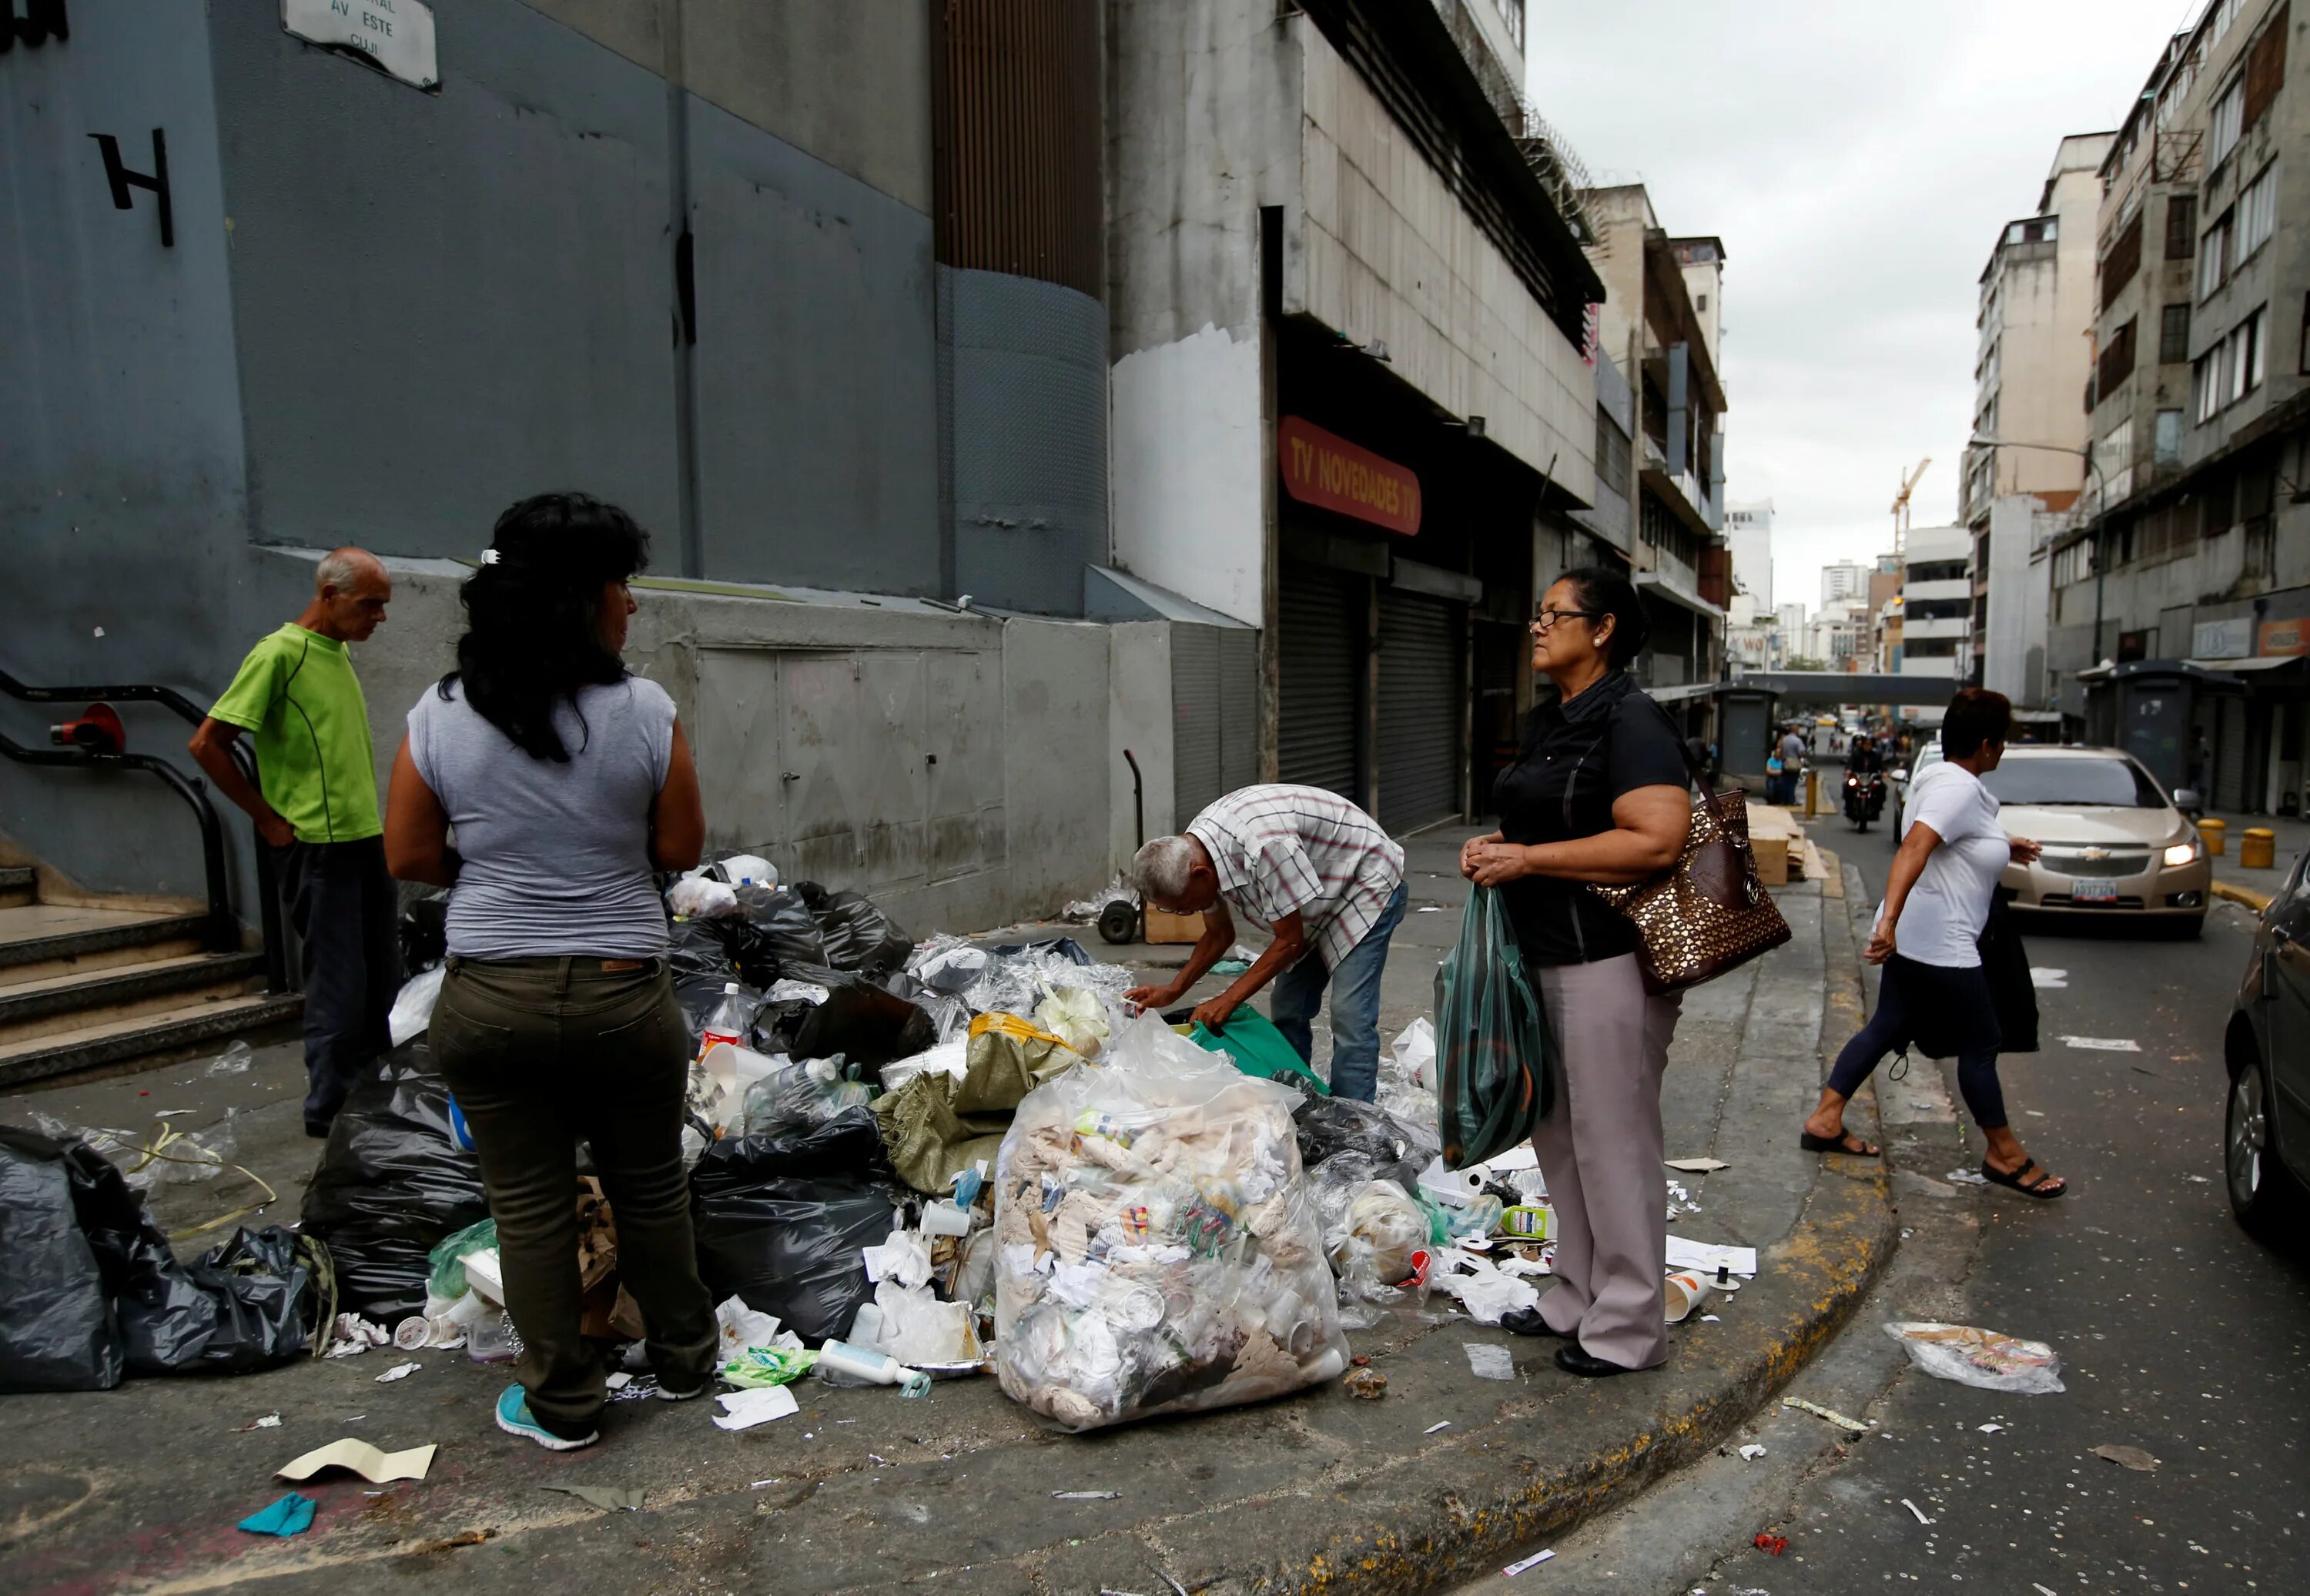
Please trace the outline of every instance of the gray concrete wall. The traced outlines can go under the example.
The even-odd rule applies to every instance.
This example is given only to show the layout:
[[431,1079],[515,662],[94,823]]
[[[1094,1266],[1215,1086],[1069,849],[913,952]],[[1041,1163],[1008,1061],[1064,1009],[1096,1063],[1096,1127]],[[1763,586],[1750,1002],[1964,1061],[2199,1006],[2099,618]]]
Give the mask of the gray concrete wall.
[[944,414],[951,462],[955,590],[993,606],[1057,613],[1080,613],[1081,568],[1108,559],[1107,312],[1099,301],[1063,286],[1006,273],[942,267],[938,271]]
[[[925,213],[932,205],[929,0],[528,0],[534,8],[898,201]],[[444,13],[455,14],[453,0],[436,0]]]
[[[205,26],[197,7],[74,6],[72,39],[0,56],[0,664],[34,684],[121,680],[217,685],[217,655],[239,655],[235,620],[245,499],[240,403],[232,369],[228,251]],[[61,868],[92,882],[149,893],[202,893],[199,840],[188,811],[149,777],[34,769],[0,761],[0,828]],[[175,247],[161,247],[154,195],[134,189],[130,212],[114,208],[92,132],[116,135],[125,167],[149,174],[153,127],[166,131]],[[181,749],[187,728],[162,711],[125,709],[133,749]],[[20,742],[45,743],[54,715],[0,697],[0,725]]]
[[801,151],[711,106],[687,99],[698,308],[696,369],[699,508],[708,577],[920,594],[940,591],[933,231],[928,215],[867,187]]
[[212,13],[225,197],[231,223],[233,305],[249,435],[250,536],[287,544],[361,543],[397,554],[473,556],[507,503],[545,488],[579,488],[625,506],[647,525],[673,532],[679,517],[668,120],[664,83],[515,0],[465,0],[440,18],[441,94],[427,95],[286,35],[274,6],[218,5]]

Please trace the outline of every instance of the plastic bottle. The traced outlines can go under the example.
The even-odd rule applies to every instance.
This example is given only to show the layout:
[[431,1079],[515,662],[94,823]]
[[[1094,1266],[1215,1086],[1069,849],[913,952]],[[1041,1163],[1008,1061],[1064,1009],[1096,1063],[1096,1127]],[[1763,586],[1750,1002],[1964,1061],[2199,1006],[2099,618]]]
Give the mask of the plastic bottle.
[[742,997],[740,983],[725,982],[724,1000],[705,1024],[702,1030],[699,1060],[716,1044],[726,1043],[733,1046],[744,1046],[752,1017]]

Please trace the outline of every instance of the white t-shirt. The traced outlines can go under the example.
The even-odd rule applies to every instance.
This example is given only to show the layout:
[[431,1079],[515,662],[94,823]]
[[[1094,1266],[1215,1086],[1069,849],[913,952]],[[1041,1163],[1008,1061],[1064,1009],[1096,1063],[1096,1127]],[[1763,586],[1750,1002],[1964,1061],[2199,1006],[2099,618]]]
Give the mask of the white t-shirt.
[[1921,771],[1905,803],[1905,826],[1927,825],[1941,838],[1908,896],[1895,933],[1898,953],[1918,962],[1949,967],[1971,967],[1981,964],[1977,944],[2000,879],[2010,858],[2009,840],[1998,820],[1999,802],[1973,773],[1952,762],[1941,760]]

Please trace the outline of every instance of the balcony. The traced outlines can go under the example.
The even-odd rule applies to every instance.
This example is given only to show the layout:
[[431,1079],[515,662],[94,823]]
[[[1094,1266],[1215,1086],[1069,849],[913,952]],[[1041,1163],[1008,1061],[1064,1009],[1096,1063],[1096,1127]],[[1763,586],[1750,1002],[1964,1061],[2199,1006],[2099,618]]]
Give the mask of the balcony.
[[1920,619],[1912,615],[1906,618],[1903,624],[1903,635],[1905,646],[1925,640],[1942,638],[1962,639],[1968,635],[1970,622],[1968,618],[1961,616],[1941,619]]
[[1906,582],[1901,591],[1905,605],[1934,600],[1964,599],[1972,596],[1972,585],[1967,578],[1959,577],[1942,580]]

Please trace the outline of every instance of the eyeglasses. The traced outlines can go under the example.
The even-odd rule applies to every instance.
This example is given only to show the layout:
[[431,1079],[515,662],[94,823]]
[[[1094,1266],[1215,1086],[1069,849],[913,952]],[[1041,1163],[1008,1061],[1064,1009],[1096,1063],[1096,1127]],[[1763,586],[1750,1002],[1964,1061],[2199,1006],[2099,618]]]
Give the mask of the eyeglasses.
[[1600,612],[1541,608],[1534,611],[1532,624],[1535,629],[1543,631],[1550,629],[1558,622],[1566,619],[1580,619],[1593,623],[1602,618]]

